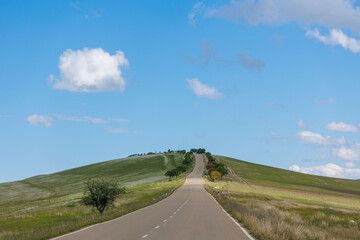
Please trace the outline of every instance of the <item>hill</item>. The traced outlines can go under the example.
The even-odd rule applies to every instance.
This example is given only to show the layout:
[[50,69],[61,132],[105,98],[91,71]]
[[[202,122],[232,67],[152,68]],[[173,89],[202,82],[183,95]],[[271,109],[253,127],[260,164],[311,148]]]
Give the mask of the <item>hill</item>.
[[115,178],[122,184],[129,186],[141,183],[151,182],[165,178],[164,173],[168,170],[181,163],[182,159],[181,155],[172,155],[163,154],[159,155],[149,155],[118,159],[97,163],[46,175],[40,175],[19,181],[0,184],[0,189],[1,195],[0,200],[0,204],[5,202],[24,201],[53,197],[59,197],[72,194],[78,194],[83,192],[84,184],[88,179],[94,177]]
[[221,161],[232,169],[236,175],[247,181],[250,184],[275,187],[289,189],[306,190],[306,191],[330,193],[343,195],[344,194],[356,195],[360,196],[360,180],[354,180],[335,178],[312,175],[300,173],[253,163],[222,156],[215,156]]
[[[183,183],[183,179],[168,181],[164,175],[166,171],[182,164],[183,154],[152,154],[150,155],[132,157],[102,162],[46,175],[41,175],[18,181],[0,184],[0,239],[46,239],[92,224],[108,220],[125,214],[163,199]],[[90,208],[82,205],[78,202],[83,193],[85,181],[94,177],[117,179],[119,183],[126,186],[127,193],[115,202],[115,207],[107,209],[101,216]]]
[[216,156],[216,160],[225,164],[229,169],[230,174],[219,181],[215,182],[207,181],[206,188],[219,202],[222,206],[238,220],[259,240],[316,239],[339,240],[347,239],[352,240],[359,239],[360,233],[360,181],[310,175],[252,163],[222,156]]

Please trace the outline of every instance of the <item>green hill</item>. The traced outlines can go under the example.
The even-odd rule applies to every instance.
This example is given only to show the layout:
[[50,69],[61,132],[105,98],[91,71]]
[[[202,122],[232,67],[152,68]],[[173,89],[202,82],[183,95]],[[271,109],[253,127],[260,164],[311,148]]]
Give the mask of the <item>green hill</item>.
[[[41,175],[18,181],[0,184],[0,239],[47,239],[92,224],[105,221],[125,214],[163,199],[183,183],[183,179],[168,181],[164,174],[168,170],[182,164],[183,154],[154,154],[150,155],[119,159],[97,163],[47,175]],[[115,207],[107,209],[101,216],[90,208],[83,206],[79,202],[84,190],[85,183],[88,179],[95,177],[117,179],[119,183],[125,185],[127,190],[126,194],[117,199]]]
[[213,182],[207,181],[206,188],[219,202],[222,206],[244,225],[256,239],[263,240],[316,239],[343,240],[347,239],[352,240],[359,239],[360,233],[360,181],[310,175],[252,163],[221,156],[216,156],[217,160],[229,167],[230,174],[219,181]]
[[240,177],[250,184],[289,189],[306,190],[306,191],[330,193],[342,195],[347,194],[360,196],[360,180],[354,180],[335,178],[318,176],[300,173],[291,171],[243,161],[222,156],[215,156],[234,171],[236,175]]
[[172,155],[162,154],[160,155],[150,155],[118,159],[98,163],[84,166],[64,171],[46,175],[40,175],[19,181],[0,184],[0,204],[7,202],[27,201],[32,200],[53,197],[58,197],[73,194],[78,194],[83,192],[84,184],[88,179],[94,177],[113,178],[117,179],[120,183],[128,186],[142,183],[151,182],[165,178],[164,173],[175,165],[179,165],[182,160],[182,155]]

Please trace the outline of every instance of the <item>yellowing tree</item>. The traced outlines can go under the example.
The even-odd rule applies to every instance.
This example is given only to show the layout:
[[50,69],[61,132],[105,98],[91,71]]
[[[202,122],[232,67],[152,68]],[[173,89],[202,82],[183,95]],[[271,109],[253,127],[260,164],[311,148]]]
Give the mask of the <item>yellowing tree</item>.
[[221,178],[221,173],[217,171],[211,171],[210,175],[211,179],[216,180]]

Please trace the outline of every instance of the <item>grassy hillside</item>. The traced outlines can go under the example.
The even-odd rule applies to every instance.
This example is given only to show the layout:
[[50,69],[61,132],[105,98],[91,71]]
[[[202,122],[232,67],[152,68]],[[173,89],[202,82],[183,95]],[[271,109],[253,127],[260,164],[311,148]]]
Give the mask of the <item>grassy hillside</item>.
[[259,240],[316,239],[332,240],[359,239],[360,233],[360,181],[316,176],[284,170],[220,156],[215,158],[229,167],[231,173],[221,181],[215,182],[207,182],[206,188],[215,198]]
[[[170,182],[165,178],[164,173],[168,170],[180,165],[184,156],[180,154],[159,154],[119,159],[103,162],[85,166],[47,175],[41,175],[19,181],[0,184],[0,239],[46,239],[84,226],[116,217],[158,201],[163,198],[184,182],[180,179]],[[91,210],[91,208],[80,205],[78,201],[83,194],[84,184],[91,177],[114,178],[127,187],[127,193],[116,201],[116,208],[110,208],[101,216]]]
[[32,177],[24,180],[0,184],[0,205],[5,202],[26,201],[44,198],[65,196],[71,194],[78,194],[83,192],[84,182],[93,177],[114,178],[124,185],[133,185],[141,183],[150,182],[165,178],[164,173],[175,165],[180,164],[182,159],[181,155],[149,155],[147,156],[135,157],[112,160],[84,166],[56,173]]
[[330,193],[343,195],[344,194],[356,195],[360,196],[360,180],[353,180],[334,178],[318,176],[300,173],[262,165],[252,163],[221,156],[215,156],[234,171],[237,175],[251,184],[283,188],[303,190],[318,192]]

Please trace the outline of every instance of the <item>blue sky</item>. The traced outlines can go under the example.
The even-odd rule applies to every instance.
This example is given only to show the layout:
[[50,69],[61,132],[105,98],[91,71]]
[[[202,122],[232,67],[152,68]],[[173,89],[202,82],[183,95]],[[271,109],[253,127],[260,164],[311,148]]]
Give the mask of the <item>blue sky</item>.
[[341,0],[257,0],[219,1],[0,1],[0,182],[11,181],[138,153],[204,147],[212,153],[296,171],[327,176],[360,179],[360,116],[359,107],[360,19],[359,1]]

